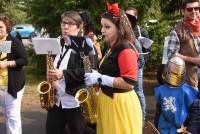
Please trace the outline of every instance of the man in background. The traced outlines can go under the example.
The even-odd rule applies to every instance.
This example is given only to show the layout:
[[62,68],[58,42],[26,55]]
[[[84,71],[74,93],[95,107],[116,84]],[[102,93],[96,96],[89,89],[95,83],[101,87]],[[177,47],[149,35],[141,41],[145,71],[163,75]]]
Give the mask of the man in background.
[[[136,47],[140,55],[139,57],[139,61],[138,65],[139,63],[138,76],[138,80],[136,85],[135,90],[140,100],[141,105],[143,114],[143,118],[145,121],[146,111],[146,105],[145,98],[143,90],[143,66],[145,62],[145,60],[143,59],[145,59],[143,54],[140,54],[148,51],[146,50],[141,46],[143,45],[137,41],[136,40]],[[138,12],[137,9],[133,8],[134,7],[129,7],[128,9],[127,7],[126,14],[129,19],[129,20],[131,23],[133,30],[134,33],[136,37],[137,40],[138,38],[143,36],[144,37],[149,38],[149,35],[147,31],[143,28],[138,25],[136,25],[137,20],[138,16]],[[138,45],[137,45],[138,43],[140,44]]]

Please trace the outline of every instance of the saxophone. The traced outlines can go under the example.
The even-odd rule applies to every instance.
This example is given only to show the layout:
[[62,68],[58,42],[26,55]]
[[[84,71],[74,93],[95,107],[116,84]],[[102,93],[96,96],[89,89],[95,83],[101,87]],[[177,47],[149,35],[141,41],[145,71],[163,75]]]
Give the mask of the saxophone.
[[[37,88],[39,93],[40,97],[41,108],[48,110],[49,108],[53,107],[53,106],[55,103],[55,90],[52,85],[53,81],[48,78],[48,74],[47,77],[47,81],[43,81],[40,83],[39,84]],[[53,64],[53,60],[52,53],[50,50],[46,56],[46,60],[47,72],[52,69],[54,69]]]
[[[96,123],[97,119],[97,91],[95,87],[96,86],[86,86],[86,87],[81,89],[76,93],[75,98],[81,105],[81,106],[83,109],[83,113],[87,121],[87,122],[92,123],[90,124]],[[91,64],[90,57],[85,55],[83,52],[80,52],[81,57],[83,60],[83,62],[85,73],[91,72]]]

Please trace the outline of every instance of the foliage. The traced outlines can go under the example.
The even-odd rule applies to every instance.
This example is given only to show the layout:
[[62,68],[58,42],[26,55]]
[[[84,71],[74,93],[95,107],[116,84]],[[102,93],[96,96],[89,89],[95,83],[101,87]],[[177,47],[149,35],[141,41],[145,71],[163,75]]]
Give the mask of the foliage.
[[26,12],[22,9],[24,8],[22,3],[24,2],[21,0],[3,0],[1,1],[0,2],[0,10],[1,14],[7,15],[7,16],[12,20],[13,24],[20,23],[24,23],[27,18]]
[[[64,11],[71,10],[78,10],[87,9],[91,14],[96,24],[97,32],[100,36],[100,14],[106,10],[106,0],[0,0],[0,12],[10,17],[14,24],[23,23],[30,23],[34,25],[38,30],[44,29],[51,37],[57,37],[60,33],[60,16]],[[109,3],[118,2],[120,7],[124,9],[128,7],[136,7],[139,11],[139,19],[138,24],[147,28],[150,34],[151,38],[154,42],[151,51],[151,53],[146,64],[146,70],[152,70],[161,63],[162,54],[163,50],[164,38],[169,32],[171,28],[180,18],[179,14],[180,6],[183,0],[137,0],[108,0]],[[34,53],[32,49],[27,49],[30,58],[29,64],[30,70],[28,71],[43,75],[45,74],[45,57],[37,56]],[[149,24],[149,20],[154,19],[158,20],[158,24]],[[33,69],[37,67],[37,70]],[[100,47],[104,48],[103,45]]]
[[170,31],[177,22],[181,20],[180,17],[180,15],[164,15],[159,21],[157,24],[147,25],[150,27],[147,27],[148,31],[150,35],[150,37],[154,42],[152,46],[150,56],[149,55],[148,60],[146,66],[145,66],[147,70],[151,70],[157,68],[161,63],[163,52],[164,40],[167,35],[168,37],[168,35]]
[[30,74],[38,79],[45,79],[44,76],[46,76],[46,59],[45,61],[46,57],[43,55],[36,55],[36,53],[35,53],[33,48],[31,44],[27,45],[30,47],[26,47],[26,51],[28,56],[28,59],[29,63],[27,67],[26,65],[26,73],[29,77],[29,73]]
[[62,0],[58,1],[54,0],[25,0],[25,4],[27,8],[26,7],[26,11],[28,15],[29,21],[39,29],[40,29],[44,28],[52,37],[58,35],[59,33],[59,27],[60,15],[65,8],[68,9],[72,8],[74,5],[74,0],[67,0],[69,1]]

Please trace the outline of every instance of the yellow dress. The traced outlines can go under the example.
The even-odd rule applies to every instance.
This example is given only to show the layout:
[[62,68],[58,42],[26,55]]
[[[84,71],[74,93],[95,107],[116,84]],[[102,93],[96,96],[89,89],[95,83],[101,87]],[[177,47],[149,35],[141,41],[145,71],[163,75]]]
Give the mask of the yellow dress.
[[142,113],[140,103],[135,91],[132,91],[124,93],[114,93],[113,98],[111,98],[106,95],[101,91],[99,92],[98,103],[98,107],[97,111],[98,115],[97,128],[97,134],[142,134]]

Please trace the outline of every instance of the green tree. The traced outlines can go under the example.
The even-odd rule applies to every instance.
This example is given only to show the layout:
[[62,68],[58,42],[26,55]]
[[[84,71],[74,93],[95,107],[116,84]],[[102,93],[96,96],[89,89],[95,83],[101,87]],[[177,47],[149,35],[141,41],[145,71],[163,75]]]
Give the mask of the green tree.
[[25,10],[24,12],[23,0],[1,0],[0,3],[0,10],[1,14],[7,15],[11,20],[12,20],[13,24],[22,23],[26,22],[27,16]]
[[[181,0],[170,1],[152,0],[128,0],[130,1],[122,0],[107,0],[111,3],[114,2],[118,2],[121,8],[126,8],[130,6],[136,7],[139,11],[139,24],[145,26],[148,22],[148,20],[153,19],[157,19],[159,23],[151,26],[147,28],[149,32],[151,37],[154,41],[151,54],[148,62],[146,66],[148,70],[155,69],[154,65],[158,66],[161,62],[164,38],[168,33],[170,29],[179,16],[179,9]],[[74,10],[87,9],[91,14],[96,22],[98,30],[100,31],[100,14],[106,10],[106,0],[58,0],[60,1],[54,0],[25,0],[24,4],[27,8],[25,9],[28,15],[28,21],[35,25],[39,29],[46,28],[46,32],[50,34],[51,37],[57,37],[60,33],[60,16],[64,11],[69,10]],[[169,12],[169,7],[173,6],[173,12]]]

